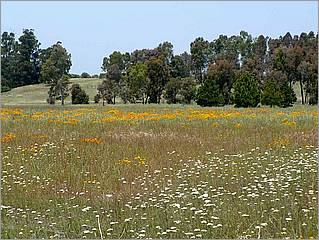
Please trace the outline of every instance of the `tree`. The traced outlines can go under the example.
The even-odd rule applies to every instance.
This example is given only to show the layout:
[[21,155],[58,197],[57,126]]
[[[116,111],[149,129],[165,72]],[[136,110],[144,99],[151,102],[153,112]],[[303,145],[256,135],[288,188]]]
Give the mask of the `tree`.
[[300,76],[300,69],[299,67],[301,63],[305,56],[304,49],[298,46],[297,46],[287,50],[286,57],[287,55],[287,67],[286,71],[288,79],[290,84],[289,86],[292,88],[292,83],[298,81],[299,79],[301,97],[302,99],[302,104],[304,104],[304,89],[303,85],[302,76]]
[[315,48],[309,51],[306,57],[306,60],[309,65],[310,69],[306,70],[310,72],[310,76],[307,79],[305,87],[305,96],[306,102],[307,100],[309,104],[317,104],[318,102],[318,57],[317,52],[318,50],[316,46]]
[[287,81],[282,84],[281,89],[282,95],[283,97],[281,105],[283,107],[288,107],[292,106],[294,102],[296,102],[297,99],[295,93],[292,88],[292,87],[289,86]]
[[19,42],[17,45],[17,56],[16,54],[17,62],[17,74],[19,79],[18,86],[27,85],[32,84],[39,83],[40,66],[39,55],[39,48],[40,44],[34,34],[34,29],[25,29],[22,34],[19,38]]
[[259,81],[261,85],[262,84],[266,73],[267,71],[267,61],[266,63],[267,57],[267,38],[266,38],[262,35],[261,35],[253,42],[252,47],[252,52],[250,57],[246,59],[243,63],[243,69],[247,71],[252,72],[255,74]]
[[69,74],[70,78],[80,78],[81,76],[77,74],[71,73],[73,74]]
[[[112,101],[113,97],[112,90],[114,86],[113,85],[113,81],[109,80],[111,79],[106,78],[97,88],[98,94],[102,100],[102,104],[104,107],[104,102],[105,100],[108,104],[112,104],[114,102]],[[115,105],[115,102],[114,103]]]
[[[312,76],[311,69],[311,65],[310,63],[306,61],[302,61],[299,65],[297,69],[300,74],[300,80],[299,78],[300,84],[300,88],[302,100],[302,104],[306,103],[307,101],[311,79],[311,74]],[[303,84],[305,84],[305,90],[306,88],[305,94],[305,98],[303,94],[304,93]]]
[[[239,53],[240,55],[240,60],[243,62],[247,61],[245,60],[251,57],[253,49],[253,41],[252,37],[248,32],[244,31],[240,31],[240,35],[238,36],[234,36],[233,38],[233,42],[235,42],[231,45],[235,46],[233,48],[237,49],[237,51],[238,53],[234,56],[239,58]],[[236,52],[235,50],[234,53]],[[236,63],[236,60],[235,61]]]
[[49,93],[49,99],[54,98],[61,99],[61,104],[64,105],[64,100],[68,93],[68,87],[67,87],[69,83],[68,78],[68,73],[72,64],[71,61],[71,56],[61,44],[57,43],[48,49],[46,53],[47,55],[41,67],[40,77],[43,82],[49,84],[50,88]]
[[293,103],[297,100],[294,92],[292,88],[289,86],[287,76],[281,71],[274,70],[270,72],[266,78],[262,95],[261,103],[264,105],[276,106],[283,107],[287,107],[292,106]]
[[171,78],[167,83],[165,86],[165,90],[164,97],[166,100],[168,104],[176,104],[177,102],[177,96],[181,89],[181,78]]
[[158,50],[159,49],[144,49],[140,50],[136,50],[131,53],[130,58],[130,64],[133,65],[140,62],[146,63],[144,62],[148,61],[152,59],[156,59],[159,58],[161,54],[160,53]]
[[207,107],[216,106],[221,106],[225,105],[225,103],[224,99],[217,82],[216,78],[213,76],[207,76],[203,84],[199,88],[197,93],[196,100],[197,104],[204,107],[209,106]]
[[121,72],[125,71],[128,66],[128,62],[129,64],[130,57],[129,53],[122,54],[122,53],[118,51],[114,51],[113,53],[108,56],[110,57],[104,57],[103,60],[102,66],[102,70],[106,72],[110,66],[115,65],[117,65],[119,69]]
[[120,87],[122,78],[122,74],[118,64],[112,64],[114,65],[110,65],[107,70],[107,74],[106,76],[108,83],[108,90],[111,94],[113,99],[113,104],[115,104],[115,101],[116,97],[120,92]]
[[229,104],[231,100],[231,89],[233,84],[233,80],[235,76],[235,74],[234,70],[235,70],[229,61],[224,59],[222,60],[217,60],[216,63],[209,65],[208,71],[207,73],[208,77],[214,78],[219,88],[219,92],[221,92],[223,96],[225,104]]
[[84,72],[81,74],[81,78],[90,78],[91,77],[90,74],[86,73],[88,72]]
[[174,78],[180,77],[182,78],[189,77],[190,75],[190,71],[187,66],[185,62],[183,60],[181,56],[177,55],[176,55],[172,57],[170,64],[170,75]]
[[1,92],[9,91],[14,85],[12,81],[8,81],[13,78],[13,74],[15,71],[16,66],[15,62],[16,46],[15,36],[14,33],[3,32],[1,38]]
[[293,40],[291,35],[288,31],[282,39],[282,42],[285,47],[288,48],[292,47],[292,44]]
[[202,83],[203,77],[203,72],[207,65],[208,59],[209,42],[205,40],[201,37],[197,38],[190,44],[190,46],[191,56],[195,72],[195,75],[199,82]]
[[[243,37],[239,36],[232,36],[229,38],[225,35],[221,35],[216,39],[209,44],[209,62],[213,63],[217,61],[218,60],[227,60],[234,68],[238,69],[240,66],[240,54],[242,54],[242,62],[246,56],[251,51],[248,47],[248,41],[246,44],[247,38],[246,40],[243,34]],[[245,33],[242,30],[241,34]]]
[[196,97],[196,82],[194,78],[192,77],[181,78],[181,83],[180,90],[179,94],[181,95],[181,103],[190,104],[192,100]]
[[72,104],[89,104],[89,97],[86,93],[80,86],[79,84],[73,84],[71,87],[71,96]]
[[56,80],[56,81],[49,84],[50,88],[48,92],[49,97],[48,102],[51,103],[55,103],[55,100],[52,99],[61,100],[61,105],[64,105],[65,98],[69,95],[69,90],[68,85],[70,84],[69,80],[69,76],[65,75],[62,76],[62,77]]
[[173,104],[177,103],[190,104],[192,100],[196,97],[196,81],[193,77],[189,77],[183,78],[178,77],[176,78],[171,78],[169,82],[165,85],[164,96],[164,97],[169,104],[173,103]]
[[[279,70],[286,74],[287,77],[289,82],[289,87],[292,88],[292,84],[300,77],[298,70],[299,65],[302,61],[304,55],[304,51],[303,50],[300,46],[295,46],[297,47],[289,48],[290,49],[284,48],[280,48],[275,51],[274,66],[274,70]],[[302,81],[300,81],[301,94],[302,98],[302,102],[304,102],[303,99],[303,94],[304,96],[303,90]]]
[[40,44],[37,39],[32,29],[25,29],[22,34],[16,42],[15,38],[15,34],[6,32],[2,33],[1,44],[1,69],[2,87],[2,91],[6,90],[10,90],[12,88],[20,86],[38,83],[39,81],[40,64],[39,57],[39,48]]
[[282,99],[282,95],[280,87],[277,83],[275,79],[271,78],[272,79],[267,80],[264,87],[261,99],[261,104],[265,105],[269,105],[270,107],[277,106],[281,106]]
[[127,71],[127,74],[125,78],[126,84],[128,88],[128,93],[130,97],[131,102],[135,103],[138,100],[142,100],[142,104],[146,103],[146,99],[148,83],[147,74],[147,68],[145,63],[140,62],[136,64],[129,67]]
[[94,97],[94,103],[99,103],[99,102],[101,98],[100,94],[98,92]]
[[127,104],[126,103],[130,101],[131,103],[131,95],[130,95],[128,87],[125,81],[122,80],[120,83],[119,92],[119,96],[123,102],[123,103]]
[[166,64],[169,65],[173,56],[173,47],[172,43],[166,41],[164,42],[159,44],[159,46],[155,49],[162,55],[163,55]]
[[234,84],[234,99],[235,107],[255,107],[259,104],[261,95],[260,87],[258,82],[254,76],[248,72],[244,71],[241,71],[238,75]]
[[146,66],[147,72],[147,76],[149,80],[147,88],[147,97],[149,97],[149,103],[160,103],[162,92],[166,84],[169,80],[169,71],[167,65],[164,63],[162,59],[152,59],[148,61],[147,60]]
[[[115,100],[118,95],[120,95],[125,102],[127,100],[126,93],[127,95],[127,90],[126,85],[123,79],[124,74],[125,75],[129,65],[130,61],[130,57],[129,53],[122,54],[121,52],[115,51],[108,57],[104,57],[102,65],[102,70],[107,72],[106,73],[106,82],[105,82],[108,87],[107,92],[108,90],[108,97],[110,93],[111,94],[113,99],[112,101],[115,105]],[[125,89],[121,89],[124,88],[125,86]]]
[[186,52],[184,52],[178,56],[182,57],[181,58],[185,66],[187,71],[187,75],[189,76],[191,75],[193,71],[193,67],[192,58],[190,54]]

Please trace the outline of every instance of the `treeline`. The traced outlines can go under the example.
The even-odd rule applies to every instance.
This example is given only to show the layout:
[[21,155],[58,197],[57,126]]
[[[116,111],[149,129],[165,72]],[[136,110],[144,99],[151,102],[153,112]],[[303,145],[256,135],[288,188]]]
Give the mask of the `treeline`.
[[299,84],[302,104],[316,104],[318,100],[317,43],[319,37],[312,32],[293,36],[289,33],[274,39],[261,35],[256,38],[242,30],[239,35],[229,37],[225,35],[221,35],[216,39],[210,42],[200,37],[195,39],[190,45],[190,54],[186,52],[174,56],[173,45],[169,42],[165,42],[153,49],[136,50],[131,53],[121,53],[116,51],[103,59],[102,69],[106,72],[105,79],[98,89],[98,93],[95,97],[96,102],[100,99],[108,103],[115,103],[116,97],[120,97],[124,103],[160,103],[162,96],[169,103],[189,103],[194,99],[200,106],[222,106],[228,104],[234,104],[239,107],[254,107],[259,104],[284,107],[290,106],[297,100],[293,88],[293,84]]
[[[123,53],[116,51],[103,59],[102,67],[103,73],[99,77],[104,79],[97,89],[97,95],[93,97],[95,102],[114,104],[119,97],[125,103],[160,103],[164,98],[167,103],[183,103],[187,104],[193,101],[202,106],[222,106],[228,104],[233,104],[239,107],[254,107],[260,104],[264,105],[285,107],[290,106],[297,100],[292,85],[299,84],[302,104],[317,104],[318,100],[318,64],[317,51],[318,35],[313,32],[292,36],[289,32],[275,39],[261,35],[255,38],[246,32],[242,30],[239,35],[230,36],[222,35],[210,42],[200,37],[195,39],[190,45],[190,53],[174,54],[171,42],[163,42],[153,49],[146,49],[136,50],[131,53]],[[57,100],[61,100],[62,104],[69,93],[68,77],[92,77],[88,74],[82,72],[81,76],[68,74],[71,66],[71,57],[59,42],[48,49],[40,50],[38,42],[32,30],[24,30],[22,36],[16,42],[14,34],[3,32],[2,37],[1,53],[2,65],[2,91],[18,86],[43,82],[50,85],[48,102],[53,103]],[[71,86],[72,103],[81,103],[88,102],[88,95],[78,86]]]
[[56,100],[61,100],[62,106],[71,89],[71,93],[80,93],[79,97],[76,97],[77,100],[73,101],[74,97],[72,97],[72,103],[79,103],[78,98],[83,99],[79,102],[88,103],[88,96],[83,96],[83,90],[79,90],[79,86],[73,85],[70,89],[69,84],[70,84],[69,77],[90,77],[88,73],[84,73],[80,76],[76,76],[69,73],[72,64],[71,59],[71,54],[69,54],[60,41],[48,48],[44,49],[40,49],[40,44],[35,35],[33,29],[25,29],[20,37],[16,41],[14,33],[3,32],[1,40],[1,92],[9,91],[13,88],[21,86],[42,83],[48,84],[49,88],[47,102],[50,104],[54,104]]

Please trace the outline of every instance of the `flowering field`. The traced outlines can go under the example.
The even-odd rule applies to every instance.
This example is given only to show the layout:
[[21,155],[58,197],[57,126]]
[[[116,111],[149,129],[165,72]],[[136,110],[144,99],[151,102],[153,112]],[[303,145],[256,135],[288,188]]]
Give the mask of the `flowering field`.
[[97,107],[92,105],[88,107],[10,107],[1,109],[2,136],[1,141],[2,161],[1,184],[1,238],[211,238],[318,238],[317,193],[317,135],[318,113],[316,107],[297,107],[286,109],[257,108],[251,109],[179,107],[149,105],[145,106],[128,105]]

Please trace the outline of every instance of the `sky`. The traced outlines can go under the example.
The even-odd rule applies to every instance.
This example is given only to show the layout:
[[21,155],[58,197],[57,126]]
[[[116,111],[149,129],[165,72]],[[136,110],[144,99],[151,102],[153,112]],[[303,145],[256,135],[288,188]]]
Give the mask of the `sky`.
[[293,35],[311,31],[317,32],[318,27],[317,2],[273,1],[219,2],[215,1],[191,2],[174,2],[168,1],[158,2],[154,1],[126,2],[112,2],[72,1],[40,2],[36,1],[30,2],[1,2],[1,32],[7,31],[13,32],[19,37],[22,33],[23,29],[32,28],[41,44],[40,48],[46,48],[60,40],[72,57],[72,66],[70,72],[79,74],[85,72],[92,74],[97,74],[101,72],[102,59],[114,51],[131,52],[136,49],[153,48],[162,42],[169,41],[173,44],[175,55],[185,51],[189,52],[190,43],[197,37],[202,37],[210,41],[217,38],[221,34],[230,36],[239,34],[242,29],[256,37],[261,34],[265,36],[276,37],[282,36],[288,31]]

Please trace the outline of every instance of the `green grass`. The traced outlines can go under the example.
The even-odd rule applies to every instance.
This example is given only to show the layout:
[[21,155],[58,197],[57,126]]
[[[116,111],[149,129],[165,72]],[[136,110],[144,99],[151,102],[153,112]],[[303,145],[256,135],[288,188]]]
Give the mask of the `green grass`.
[[[47,104],[46,100],[48,96],[47,92],[48,92],[49,88],[44,84],[35,84],[37,85],[32,85],[15,88],[8,92],[1,93],[1,103],[4,104]],[[98,78],[74,78],[69,80],[72,83],[78,83],[86,92],[90,98],[90,102],[93,102],[93,99],[96,94],[96,90],[98,85],[103,81]],[[66,104],[71,102],[70,96],[66,98]]]
[[197,106],[164,105],[126,105],[104,106],[91,104],[86,106],[52,106],[14,105],[2,110],[2,158],[1,191],[3,209],[1,213],[1,238],[101,238],[101,232],[104,238],[246,238],[318,238],[317,191],[317,132],[318,116],[316,107],[297,106],[285,109],[275,108],[242,109],[226,108],[201,108]]

